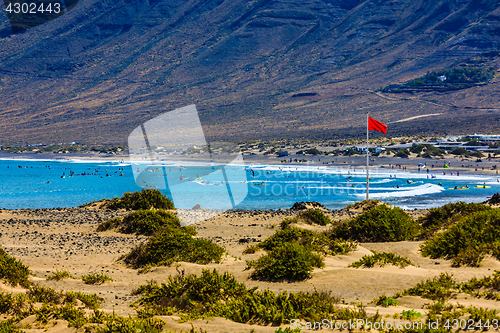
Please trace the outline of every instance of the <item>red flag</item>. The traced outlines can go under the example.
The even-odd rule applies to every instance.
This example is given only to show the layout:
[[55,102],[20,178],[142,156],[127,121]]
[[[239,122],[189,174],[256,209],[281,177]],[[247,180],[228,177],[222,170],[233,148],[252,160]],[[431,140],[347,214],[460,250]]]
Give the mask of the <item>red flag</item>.
[[370,117],[368,117],[368,129],[371,130],[379,131],[385,134],[386,134],[387,130],[387,125],[374,119]]

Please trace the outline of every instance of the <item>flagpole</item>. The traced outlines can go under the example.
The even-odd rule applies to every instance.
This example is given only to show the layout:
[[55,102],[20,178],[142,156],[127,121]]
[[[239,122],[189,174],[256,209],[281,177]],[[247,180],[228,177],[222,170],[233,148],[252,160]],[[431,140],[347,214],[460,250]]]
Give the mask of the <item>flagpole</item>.
[[369,200],[369,116],[367,111],[367,124],[366,122],[367,130],[366,134],[367,140],[367,149],[366,154],[367,158],[366,163],[366,200]]

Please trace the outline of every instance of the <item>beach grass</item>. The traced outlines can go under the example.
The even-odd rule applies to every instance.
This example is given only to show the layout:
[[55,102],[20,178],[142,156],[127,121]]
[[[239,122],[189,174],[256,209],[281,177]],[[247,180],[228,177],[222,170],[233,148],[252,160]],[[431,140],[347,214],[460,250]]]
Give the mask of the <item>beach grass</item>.
[[[80,292],[73,292],[55,291],[54,289],[33,284],[25,294],[17,294],[0,292],[0,313],[7,315],[11,318],[0,322],[0,332],[21,332],[26,326],[18,323],[30,316],[35,316],[35,322],[27,328],[35,328],[46,329],[50,322],[56,320],[66,320],[69,327],[73,327],[83,332],[96,333],[139,332],[149,332],[156,333],[163,332],[164,321],[154,318],[145,319],[119,316],[99,310],[99,306],[104,300],[95,294],[84,294]],[[76,307],[76,300],[80,300],[90,311],[86,311],[80,307]]]
[[67,291],[57,291],[51,288],[38,285],[39,284],[33,284],[28,290],[26,294],[29,300],[34,302],[43,303],[48,303],[61,304],[70,303],[74,304],[76,300],[79,300],[91,309],[97,309],[103,301],[102,297],[101,297],[96,294],[86,294],[81,292]]
[[102,273],[88,273],[90,274],[82,275],[81,280],[86,284],[99,285],[104,283],[108,281],[111,282],[114,280],[112,278]]
[[25,287],[25,288],[30,286],[29,278],[30,272],[29,268],[21,262],[8,254],[3,248],[0,248],[0,278],[9,284],[14,287],[19,285]]
[[[470,330],[483,331],[487,331],[496,326],[500,319],[498,315],[499,311],[495,309],[488,309],[481,307],[472,306],[466,307],[459,304],[454,305],[442,302],[436,302],[428,305],[427,316],[426,320],[427,324],[421,329],[413,331],[424,332],[457,332],[462,331],[461,326]],[[403,313],[397,318],[406,319],[413,314],[416,314],[416,310],[403,310]],[[419,318],[412,318],[417,320],[421,317],[417,316]],[[435,323],[431,327],[430,323]]]
[[97,324],[101,324],[99,326],[95,325],[87,325],[85,328],[85,333],[129,333],[133,332],[164,333],[171,333],[171,331],[162,329],[166,323],[162,320],[158,318],[142,318],[124,317],[113,314],[112,315],[104,314],[102,318],[90,317],[89,322]]
[[56,271],[51,273],[46,279],[46,280],[51,281],[59,281],[66,278],[75,279],[76,279],[69,271],[65,270],[56,270]]
[[293,329],[289,327],[285,327],[284,329],[280,327],[274,331],[276,332],[274,333],[300,333],[302,331],[301,329],[297,327],[298,328]]
[[429,299],[442,302],[447,300],[455,293],[459,290],[460,285],[454,280],[452,275],[447,273],[441,273],[439,276],[423,281],[411,288],[403,291],[402,295],[418,296]]
[[360,267],[371,268],[378,264],[381,268],[388,264],[396,266],[400,268],[404,268],[410,265],[415,266],[409,259],[395,254],[394,253],[382,252],[380,253],[373,251],[374,255],[368,255],[364,256],[359,260],[351,264],[347,267],[360,268]]
[[478,298],[482,298],[500,301],[500,271],[496,271],[491,275],[480,278],[474,277],[466,281],[461,283],[454,279],[452,274],[448,273],[442,273],[438,276],[424,280],[418,283],[413,287],[396,294],[392,297],[396,299],[406,295],[413,296],[417,296],[436,301],[435,306],[439,308],[439,303],[444,303],[459,293],[465,293]]
[[[13,322],[17,322],[33,314],[37,315],[37,321],[45,322],[50,318],[58,319],[60,318],[68,320],[69,318],[66,314],[77,311],[80,315],[79,318],[85,314],[81,309],[75,309],[76,300],[80,300],[87,308],[97,311],[103,299],[95,294],[85,294],[78,292],[58,292],[51,288],[41,286],[34,284],[28,289],[26,293],[17,294],[0,292],[0,313],[12,316]],[[34,304],[41,304],[42,306],[34,306]]]
[[376,306],[384,306],[382,307],[396,306],[398,305],[398,301],[396,299],[388,297],[384,294],[380,296],[373,301],[374,302]]
[[[142,289],[141,298],[134,304],[140,314],[152,316],[180,312],[182,320],[193,320],[198,318],[221,317],[240,323],[268,325],[267,324],[279,325],[283,323],[288,323],[293,319],[301,319],[312,322],[324,319],[348,320],[354,318],[369,318],[363,308],[353,309],[340,307],[336,305],[342,300],[326,292],[317,291],[309,292],[283,292],[276,294],[269,290],[260,290],[256,287],[248,288],[242,283],[238,282],[232,274],[226,272],[222,274],[215,270],[204,270],[200,276],[195,275],[168,277],[167,283],[149,285]],[[381,319],[380,316],[371,318],[374,322]]]
[[5,321],[0,321],[0,332],[5,333],[22,333],[23,331],[21,330],[22,326],[18,325],[17,325],[11,320],[3,320]]

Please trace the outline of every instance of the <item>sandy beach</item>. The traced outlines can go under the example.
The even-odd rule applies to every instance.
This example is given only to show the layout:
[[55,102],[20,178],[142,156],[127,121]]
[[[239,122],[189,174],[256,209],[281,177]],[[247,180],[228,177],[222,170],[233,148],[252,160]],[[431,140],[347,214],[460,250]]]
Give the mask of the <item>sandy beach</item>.
[[[126,266],[118,259],[135,245],[146,241],[147,237],[122,234],[112,231],[96,232],[99,223],[113,217],[126,215],[126,210],[113,211],[99,208],[99,203],[83,208],[20,210],[4,210],[0,212],[1,235],[0,240],[3,248],[11,255],[28,265],[33,274],[31,280],[35,283],[56,289],[96,293],[106,300],[101,306],[104,311],[124,316],[135,315],[135,310],[129,305],[139,297],[131,294],[134,289],[151,280],[164,283],[169,275],[176,275],[181,269],[187,274],[200,274],[202,270],[207,268],[234,274],[238,281],[243,282],[248,286],[279,292],[326,290],[343,299],[343,306],[355,307],[360,303],[365,304],[367,313],[374,314],[378,311],[382,314],[392,315],[410,309],[424,313],[429,310],[424,306],[431,301],[415,296],[405,296],[400,299],[398,306],[386,308],[374,306],[373,299],[383,294],[391,295],[413,286],[423,280],[437,276],[444,271],[450,273],[459,281],[490,275],[496,270],[500,270],[500,262],[490,257],[485,258],[480,268],[463,267],[453,268],[448,260],[423,258],[419,252],[420,241],[410,241],[387,243],[360,243],[357,250],[346,255],[326,256],[324,268],[314,270],[312,278],[301,282],[260,282],[249,278],[250,272],[245,269],[247,260],[256,259],[263,253],[243,254],[243,250],[248,246],[264,240],[275,232],[284,218],[297,216],[302,210],[228,211],[195,225],[199,237],[212,240],[228,250],[221,264],[202,265],[185,263],[156,267],[143,274]],[[220,318],[180,323],[177,315],[160,317],[168,322],[166,328],[177,332],[191,330],[191,323],[197,330],[202,329],[208,332],[274,332],[276,327],[251,325],[236,323]],[[348,268],[350,264],[372,251],[391,252],[409,258],[416,266],[409,266],[403,269],[391,265],[366,269]],[[451,301],[467,306],[471,305],[500,310],[500,303],[459,294]],[[90,272],[105,273],[114,280],[100,285],[86,285],[79,277]],[[361,210],[355,208],[336,210],[321,209],[335,221],[343,221],[359,214]],[[55,270],[67,270],[78,279],[65,279],[57,282],[45,280]],[[48,326],[48,332],[76,332],[76,328],[69,328],[60,320]],[[214,212],[200,210],[196,211],[179,211],[186,217],[200,215],[210,216]],[[299,227],[316,230],[324,230],[329,227],[300,224]],[[8,292],[23,290],[2,284],[1,289]],[[407,212],[416,218],[427,211],[412,210]],[[34,326],[24,332],[42,332]]]
[[110,154],[93,152],[92,151],[75,153],[74,152],[68,153],[35,153],[31,152],[11,153],[3,151],[0,151],[0,159],[18,159],[41,160],[99,160],[114,161],[129,160],[129,154],[122,152]]
[[[481,162],[476,162],[477,158],[464,158],[454,155],[448,154],[438,159],[421,158],[414,156],[403,158],[391,156],[386,156],[370,157],[370,169],[375,170],[379,169],[401,171],[404,166],[407,172],[419,172],[419,164],[428,166],[426,167],[420,167],[420,172],[425,173],[428,167],[433,174],[438,174],[454,172],[455,176],[457,171],[463,175],[479,174],[490,175],[498,175],[497,170],[493,168],[500,165],[500,158],[483,158]],[[286,162],[280,162],[286,159],[273,156],[253,155],[245,155],[244,158],[245,163],[252,164],[274,164],[283,166],[286,165],[303,165],[341,167],[353,169],[357,167],[365,169],[366,165],[366,155],[342,156],[324,156],[294,155],[288,156]],[[304,159],[308,162],[294,162],[296,159]],[[292,157],[292,163],[288,162]],[[445,163],[449,168],[444,167]]]
[[[243,254],[245,247],[263,241],[275,233],[284,219],[296,217],[304,209],[254,210],[231,210],[223,212],[203,209],[177,210],[177,214],[182,221],[195,227],[199,238],[211,240],[227,249],[222,263],[203,265],[182,262],[152,268],[146,273],[139,274],[138,270],[126,266],[120,258],[137,245],[147,241],[148,237],[125,234],[114,231],[97,232],[97,225],[111,218],[125,216],[128,211],[104,209],[98,204],[75,208],[0,210],[0,244],[8,253],[28,266],[32,273],[30,280],[34,283],[59,290],[95,293],[104,299],[101,310],[123,316],[136,316],[136,310],[129,305],[140,298],[132,292],[149,281],[166,282],[169,276],[176,276],[181,272],[200,275],[203,269],[217,269],[220,273],[229,272],[249,288],[254,287],[275,292],[299,292],[327,291],[342,299],[340,306],[355,309],[362,303],[369,315],[381,314],[390,318],[403,311],[413,310],[425,314],[431,301],[417,296],[402,296],[397,306],[385,307],[375,306],[374,299],[384,294],[390,296],[409,288],[424,280],[439,276],[442,272],[450,273],[459,282],[491,275],[500,268],[500,262],[487,254],[480,268],[465,267],[453,268],[450,260],[424,258],[419,251],[422,241],[413,241],[374,243],[360,243],[355,251],[344,255],[328,256],[324,258],[325,268],[315,268],[310,279],[300,282],[264,282],[250,279],[251,271],[247,270],[247,260],[257,260],[263,253]],[[440,175],[444,173],[465,176],[483,175],[496,176],[498,159],[483,159],[482,163],[473,159],[463,160],[451,154],[439,159],[385,157],[372,157],[370,163],[371,173],[427,173],[427,169],[418,164],[427,164],[431,174]],[[265,165],[295,167],[342,168],[351,172],[364,172],[366,156],[315,156],[291,155],[285,162],[274,156],[244,155],[245,165]],[[223,318],[213,318],[183,322],[178,314],[158,317],[166,321],[165,329],[176,332],[189,331],[192,327],[210,332],[275,332],[278,327],[252,325],[233,322]],[[348,265],[375,252],[390,252],[407,258],[416,264],[403,269],[390,265],[379,267],[355,269]],[[78,154],[0,154],[2,159],[44,159],[127,161],[128,155]],[[84,332],[71,327],[63,320],[54,320],[42,328],[32,315],[21,322],[32,326],[24,332]],[[500,304],[496,301],[458,293],[449,303],[500,310]],[[353,207],[334,210],[319,208],[336,223],[349,220],[363,211]],[[100,285],[84,284],[80,276],[90,273],[104,273],[114,280]],[[76,278],[51,281],[46,279],[57,270],[67,270]],[[331,227],[298,223],[297,227],[317,231],[325,231]],[[24,289],[0,283],[0,289],[5,292],[24,293]],[[428,210],[410,210],[406,212],[416,219]]]

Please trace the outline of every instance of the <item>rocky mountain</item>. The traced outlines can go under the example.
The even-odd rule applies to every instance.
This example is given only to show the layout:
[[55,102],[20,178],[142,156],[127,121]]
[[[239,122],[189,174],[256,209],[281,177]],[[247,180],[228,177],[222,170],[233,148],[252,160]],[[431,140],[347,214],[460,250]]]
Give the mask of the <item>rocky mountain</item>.
[[1,143],[78,141],[90,143],[125,143],[131,130],[154,116],[185,105],[196,103],[206,136],[233,140],[259,138],[328,138],[363,135],[366,113],[390,126],[388,135],[415,134],[442,134],[497,132],[500,124],[500,95],[497,75],[488,82],[465,89],[395,93],[381,92],[380,88],[418,78],[430,71],[454,68],[460,66],[487,68],[498,74],[500,42],[500,4],[492,0],[214,0],[80,0],[72,10],[56,19],[21,33],[12,34],[7,15],[0,16],[0,139]]

